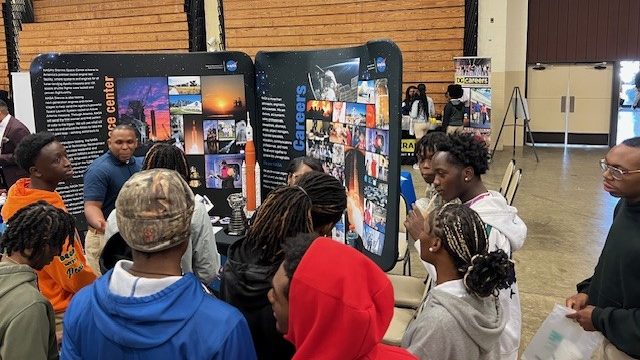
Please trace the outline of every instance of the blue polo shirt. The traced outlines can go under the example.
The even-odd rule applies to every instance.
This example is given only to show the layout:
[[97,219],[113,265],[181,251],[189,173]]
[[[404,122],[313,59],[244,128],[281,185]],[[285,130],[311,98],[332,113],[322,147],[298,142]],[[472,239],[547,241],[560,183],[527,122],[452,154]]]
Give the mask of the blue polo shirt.
[[119,192],[126,181],[135,173],[141,170],[141,162],[133,157],[126,163],[120,162],[109,150],[92,162],[87,169],[84,175],[84,201],[98,201],[102,202],[102,210],[105,220],[115,208],[115,202]]

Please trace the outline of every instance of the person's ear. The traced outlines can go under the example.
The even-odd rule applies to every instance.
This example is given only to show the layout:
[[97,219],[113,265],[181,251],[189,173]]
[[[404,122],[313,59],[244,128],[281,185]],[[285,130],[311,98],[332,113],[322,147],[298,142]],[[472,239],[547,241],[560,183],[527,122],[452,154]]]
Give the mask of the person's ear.
[[432,253],[436,253],[442,249],[443,248],[443,244],[442,240],[435,236],[432,236],[430,240],[431,244],[430,242],[429,251]]
[[475,173],[472,167],[469,166],[464,168],[462,173],[465,183],[469,182],[474,178],[475,174]]
[[38,177],[38,178],[42,176],[42,172],[41,174],[38,169],[34,166],[30,166],[32,167],[29,167],[28,172],[30,176]]

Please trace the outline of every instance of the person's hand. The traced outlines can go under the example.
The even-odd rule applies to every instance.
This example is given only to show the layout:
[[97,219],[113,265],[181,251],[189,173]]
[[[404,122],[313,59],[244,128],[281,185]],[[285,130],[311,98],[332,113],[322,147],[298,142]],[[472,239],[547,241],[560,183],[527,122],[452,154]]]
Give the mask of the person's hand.
[[96,233],[99,234],[104,234],[106,230],[107,224],[106,220],[102,219],[97,221],[99,222],[98,223],[99,227],[95,228]]
[[589,305],[582,309],[575,312],[576,313],[566,315],[567,318],[573,319],[577,321],[582,328],[586,331],[596,331],[592,321],[592,313],[595,306]]
[[425,231],[425,219],[417,206],[414,203],[412,207],[413,210],[408,213],[406,219],[404,223],[406,230],[411,236],[414,240],[418,240],[426,236]]
[[570,308],[577,311],[582,310],[587,305],[588,299],[588,295],[584,293],[578,293],[566,299],[566,307]]

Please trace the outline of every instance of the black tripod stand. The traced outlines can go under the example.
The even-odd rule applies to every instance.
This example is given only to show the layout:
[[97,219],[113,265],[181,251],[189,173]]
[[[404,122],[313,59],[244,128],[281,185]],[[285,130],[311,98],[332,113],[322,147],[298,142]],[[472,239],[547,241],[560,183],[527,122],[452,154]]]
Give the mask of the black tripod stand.
[[[491,158],[493,159],[494,154],[498,145],[502,132],[505,126],[513,126],[513,149],[512,158],[515,159],[516,137],[516,128],[522,126],[524,129],[531,143],[537,162],[540,162],[536,151],[535,144],[529,125],[529,117],[528,110],[526,110],[525,103],[520,90],[516,85],[513,90],[509,103],[506,109],[499,133],[495,140],[493,149],[491,153]],[[507,116],[513,103],[513,124],[506,124]],[[523,125],[517,124],[518,114],[518,103],[522,108]]]

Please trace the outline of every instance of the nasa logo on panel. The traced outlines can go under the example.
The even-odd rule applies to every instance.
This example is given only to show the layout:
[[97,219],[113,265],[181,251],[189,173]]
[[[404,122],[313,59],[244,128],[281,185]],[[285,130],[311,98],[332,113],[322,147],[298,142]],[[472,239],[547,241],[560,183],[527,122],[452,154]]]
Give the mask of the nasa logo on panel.
[[226,60],[226,67],[227,71],[231,72],[235,72],[237,69],[237,61],[232,60],[228,60],[227,62]]
[[379,73],[381,73],[385,72],[386,68],[386,59],[382,57],[377,57],[376,60],[376,68]]

